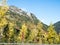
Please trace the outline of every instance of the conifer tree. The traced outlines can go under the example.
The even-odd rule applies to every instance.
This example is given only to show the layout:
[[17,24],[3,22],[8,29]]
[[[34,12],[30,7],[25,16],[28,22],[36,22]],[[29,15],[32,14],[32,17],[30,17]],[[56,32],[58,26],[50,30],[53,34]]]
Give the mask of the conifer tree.
[[40,32],[44,29],[41,28],[43,28],[43,24],[40,22],[37,24],[38,34],[37,38],[39,43],[42,43],[42,36],[41,38],[42,32]]
[[5,17],[5,15],[8,10],[8,6],[0,6],[0,36],[4,37],[3,36],[3,29],[7,23],[7,21]]
[[43,30],[43,26],[42,22],[39,22],[37,25],[38,32],[38,36],[37,37],[38,43],[42,43],[40,44],[44,43],[48,43],[47,38],[48,36],[47,31]]
[[22,29],[20,29],[20,32],[17,39],[17,42],[25,42],[27,33],[27,27],[25,23],[22,25]]
[[59,39],[59,38],[55,30],[53,24],[52,26],[52,22],[48,28],[48,41],[50,44],[57,43],[58,43]]
[[60,32],[59,34],[59,45],[60,43]]
[[9,22],[8,25],[9,25],[9,29],[7,34],[8,38],[8,42],[13,42],[14,40],[13,41],[14,35],[14,25],[15,27],[14,22]]
[[28,37],[28,42],[35,42],[33,40],[37,37],[38,33],[38,30],[36,29],[32,29],[29,36]]

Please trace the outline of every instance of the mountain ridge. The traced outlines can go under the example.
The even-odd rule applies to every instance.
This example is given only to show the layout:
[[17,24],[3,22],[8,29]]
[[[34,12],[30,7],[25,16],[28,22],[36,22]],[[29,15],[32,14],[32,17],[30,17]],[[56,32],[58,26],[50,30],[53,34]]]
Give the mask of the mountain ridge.
[[[7,12],[6,13],[6,17],[8,20],[16,22],[16,23],[19,28],[19,24],[24,23],[22,22],[29,23],[34,23],[35,25],[39,22],[41,22],[33,13],[30,13],[23,10],[22,9],[15,6],[9,6],[9,8]],[[47,27],[48,29],[49,25],[47,25],[42,22],[43,26],[45,28],[42,28],[46,31],[47,31]],[[56,27],[56,23],[54,24],[52,25],[54,25],[57,32],[59,32],[58,27],[57,25]],[[59,21],[59,23],[60,23],[60,22]],[[60,29],[60,28],[59,27],[59,29]]]
[[[20,21],[21,22],[21,21],[25,21],[25,22],[31,22],[35,24],[36,24],[41,21],[32,13],[27,12],[21,9],[22,9],[15,6],[9,6],[9,10],[10,12],[8,12],[8,15],[10,13],[11,16],[13,20],[13,18],[15,19],[14,17],[16,17],[17,20],[22,20]],[[44,24],[42,21],[43,26],[45,31],[47,30],[47,28],[50,25]],[[57,32],[59,32],[59,30],[58,30],[56,25],[57,22],[53,24]],[[23,19],[23,18],[25,18]],[[59,22],[60,23],[60,21]],[[12,16],[13,15],[13,16]],[[19,22],[19,21],[18,22]]]
[[58,34],[60,31],[60,21],[57,22],[53,24],[55,28],[55,29],[57,32]]

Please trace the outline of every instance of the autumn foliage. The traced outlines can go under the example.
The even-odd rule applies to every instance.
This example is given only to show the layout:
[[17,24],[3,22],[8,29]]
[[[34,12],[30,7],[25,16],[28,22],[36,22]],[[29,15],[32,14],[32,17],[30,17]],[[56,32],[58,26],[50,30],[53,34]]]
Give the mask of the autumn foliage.
[[29,42],[27,43],[34,43],[47,44],[59,44],[60,42],[60,32],[58,35],[57,32],[55,30],[53,25],[51,23],[49,26],[47,30],[45,31],[43,28],[43,24],[40,22],[36,24],[38,25],[36,25],[32,23],[26,24],[28,23],[22,23],[21,27],[17,30],[16,28],[15,30],[16,26],[15,28],[16,25],[14,21],[12,22],[11,22],[7,19],[5,17],[6,14],[5,14],[8,10],[9,7],[7,6],[2,6],[4,7],[0,7],[0,42],[7,43],[19,43],[24,42],[25,43]]

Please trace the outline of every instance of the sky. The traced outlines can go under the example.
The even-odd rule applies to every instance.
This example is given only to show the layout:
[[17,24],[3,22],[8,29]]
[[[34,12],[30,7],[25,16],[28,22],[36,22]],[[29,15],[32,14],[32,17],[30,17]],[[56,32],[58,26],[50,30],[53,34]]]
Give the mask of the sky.
[[55,22],[60,21],[60,0],[8,0],[8,5],[13,5],[18,7],[19,8],[23,9],[25,11],[30,12],[34,14],[35,14],[35,15],[39,20],[48,25],[52,22],[53,23],[57,23]]

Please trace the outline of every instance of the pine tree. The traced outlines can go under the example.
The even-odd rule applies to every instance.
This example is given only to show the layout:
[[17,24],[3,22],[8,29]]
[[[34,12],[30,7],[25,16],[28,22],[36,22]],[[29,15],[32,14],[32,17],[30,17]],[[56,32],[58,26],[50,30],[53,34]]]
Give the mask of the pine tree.
[[40,21],[37,25],[38,32],[38,36],[37,37],[38,43],[40,43],[41,45],[42,41],[42,37],[40,36],[42,36],[42,32],[41,32],[43,29],[42,30],[43,26],[43,25]]
[[14,25],[15,27],[14,22],[9,22],[8,25],[9,25],[9,29],[7,34],[8,38],[8,42],[14,42],[13,37],[14,39]]
[[27,27],[25,23],[22,25],[22,29],[20,29],[20,32],[17,39],[17,42],[25,42],[27,33]]
[[37,25],[38,32],[38,36],[37,37],[38,43],[42,44],[43,42],[44,44],[49,42],[47,40],[48,34],[47,35],[48,32],[44,30],[43,31],[43,26],[42,22],[39,22]]
[[[3,39],[3,28],[6,26],[7,22],[6,17],[5,19],[5,14],[8,10],[8,6],[0,6],[0,37],[2,37]],[[0,39],[1,39],[2,38],[0,38]]]
[[0,6],[0,17],[4,17],[4,16],[8,10],[10,8],[7,6]]
[[48,41],[50,44],[54,43],[58,43],[59,39],[59,38],[55,30],[53,25],[51,23],[50,26],[48,28]]
[[36,29],[32,29],[29,36],[28,37],[28,42],[35,42],[33,40],[37,37],[38,33],[38,30]]
[[0,31],[2,38],[4,37],[3,32],[4,34],[3,30],[4,32],[4,27],[7,25],[8,21],[7,22],[6,18],[1,19],[3,18],[1,18],[0,27]]
[[60,32],[59,34],[59,45],[60,43]]

